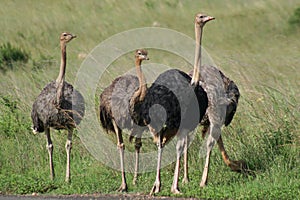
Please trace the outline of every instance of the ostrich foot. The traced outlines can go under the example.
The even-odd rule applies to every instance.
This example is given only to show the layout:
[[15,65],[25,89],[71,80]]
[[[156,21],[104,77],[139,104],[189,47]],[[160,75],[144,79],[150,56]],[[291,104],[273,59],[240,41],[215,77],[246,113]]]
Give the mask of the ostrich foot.
[[241,160],[242,161],[231,161],[229,165],[229,166],[231,169],[233,171],[241,173],[246,171],[247,170],[247,166],[246,162]]
[[159,191],[160,193],[160,182],[155,181],[155,182],[151,190],[150,195],[151,196],[154,194],[158,193]]
[[[202,176],[202,177],[200,184],[201,189],[202,188],[206,186],[207,184],[208,171],[206,170],[204,170],[204,172]],[[206,167],[205,169],[207,169]]]
[[125,184],[121,184],[121,185],[117,191],[118,192],[127,192],[127,185]]
[[202,188],[206,186],[207,184],[207,173],[205,176],[204,174],[200,183],[200,187]]
[[133,180],[133,185],[137,185],[137,177],[134,177]]
[[71,182],[69,177],[66,177],[65,180],[66,183],[70,183]]
[[200,184],[201,189],[202,188],[206,186],[206,181],[204,181],[202,180]]
[[182,194],[179,190],[178,188],[172,186],[171,191],[171,193],[176,194]]
[[189,179],[188,178],[184,178],[182,181],[183,184],[185,184],[189,183]]

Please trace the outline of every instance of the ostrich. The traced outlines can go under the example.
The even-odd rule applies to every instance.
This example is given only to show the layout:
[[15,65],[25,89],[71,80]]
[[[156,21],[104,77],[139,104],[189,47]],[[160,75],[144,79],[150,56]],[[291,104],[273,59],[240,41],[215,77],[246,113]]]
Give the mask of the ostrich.
[[[205,74],[213,80],[216,76],[220,76],[223,83],[222,87],[214,88],[210,88],[211,90],[216,89],[221,89],[223,94],[225,93],[225,97],[229,99],[226,105],[221,104],[215,96],[210,96],[209,91],[207,84],[204,84],[205,80],[201,76],[200,80],[200,84],[204,89],[207,93],[209,101],[209,106],[205,115],[200,123],[203,127],[202,132],[202,138],[204,138],[206,134],[210,134],[210,126],[214,126],[214,123],[223,124],[227,126],[230,124],[235,114],[238,105],[238,101],[240,96],[239,90],[237,86],[234,82],[224,75],[222,71],[213,66],[202,65],[201,74]],[[236,161],[230,160],[228,155],[225,149],[221,135],[217,138],[217,143],[221,152],[223,160],[226,165],[230,167],[232,171],[241,172],[245,167],[244,161]],[[188,142],[185,143],[184,158],[184,177],[183,182],[186,183],[189,181],[188,175],[187,150]],[[200,186],[202,187],[206,185],[209,167],[209,155],[208,153],[207,161]],[[213,113],[217,109],[209,109],[213,105],[222,108],[226,107],[225,110],[221,108],[222,112]],[[218,132],[221,133],[221,126],[217,126]],[[193,72],[192,71],[188,74],[192,77]],[[218,117],[212,117],[212,115],[220,116]]]
[[[158,148],[158,154],[156,174],[156,179],[149,195],[160,192],[161,181],[160,180],[160,170],[162,153],[164,145],[172,138],[176,135],[178,139],[176,147],[176,163],[173,180],[171,188],[171,192],[176,194],[180,193],[178,186],[178,182],[180,157],[183,151],[188,133],[195,129],[202,119],[206,111],[208,105],[208,101],[206,93],[199,84],[200,78],[200,63],[201,53],[196,45],[194,72],[192,80],[186,73],[176,69],[168,70],[158,76],[158,77],[147,91],[144,101],[136,105],[134,112],[138,113],[134,119],[138,125],[147,125],[154,138]],[[196,25],[200,27],[201,30],[207,22],[215,18],[201,14],[196,16]]]
[[113,81],[111,85],[104,89],[100,96],[100,121],[102,126],[105,130],[114,132],[117,137],[117,145],[120,151],[120,156],[122,179],[121,187],[117,190],[123,192],[127,191],[127,185],[125,176],[124,165],[124,145],[122,135],[122,129],[131,129],[132,131],[130,138],[130,140],[136,135],[135,144],[136,156],[135,171],[133,183],[135,184],[137,178],[139,154],[142,143],[141,142],[141,135],[143,128],[138,127],[133,124],[131,119],[130,110],[132,110],[135,104],[144,100],[146,93],[147,87],[145,82],[145,78],[142,72],[141,65],[143,60],[149,60],[147,50],[140,49],[135,51],[135,63],[138,77],[131,75],[127,75],[121,76],[117,78]]
[[[234,171],[240,172],[244,166],[244,161],[234,161],[230,160],[223,143],[221,135],[221,129],[222,125],[228,126],[231,122],[237,109],[238,101],[240,95],[239,90],[236,84],[215,67],[211,66],[203,65],[201,69],[200,85],[203,87],[207,94],[209,102],[206,114],[200,124],[203,126],[202,133],[203,139],[208,132],[208,136],[209,135],[206,146],[206,160],[203,174],[202,179],[200,185],[201,187],[206,186],[209,167],[210,152],[213,147],[215,142],[216,139],[222,155],[222,157],[227,166],[228,166]],[[187,165],[187,150],[188,140],[185,144],[184,157],[184,177],[183,181],[184,183],[188,182]],[[199,44],[199,51],[201,51],[201,27],[195,25],[195,31],[196,43]],[[190,71],[189,75],[191,78],[194,72]]]
[[50,177],[52,181],[55,176],[53,162],[53,145],[50,134],[50,129],[51,127],[58,130],[63,129],[67,129],[68,131],[67,139],[65,147],[66,148],[67,158],[66,174],[65,181],[70,183],[70,153],[72,146],[72,138],[73,130],[80,122],[84,115],[85,109],[83,96],[79,92],[73,88],[73,86],[65,81],[66,61],[66,47],[67,43],[77,36],[65,32],[60,35],[61,57],[60,71],[58,76],[56,80],[49,83],[44,88],[33,104],[31,116],[33,122],[33,126],[32,128],[34,133],[41,132],[45,132],[47,139],[47,147],[49,155],[50,169]]

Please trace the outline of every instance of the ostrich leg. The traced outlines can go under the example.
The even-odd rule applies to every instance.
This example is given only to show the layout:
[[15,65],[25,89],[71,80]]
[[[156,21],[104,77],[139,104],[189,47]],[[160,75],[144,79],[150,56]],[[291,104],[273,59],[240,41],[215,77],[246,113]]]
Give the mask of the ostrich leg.
[[177,155],[176,165],[175,168],[174,173],[174,177],[173,182],[171,188],[171,192],[175,194],[181,194],[181,193],[178,188],[178,182],[180,166],[180,158],[183,151],[184,150],[187,137],[187,135],[184,135],[183,132],[180,132],[178,135],[178,139],[176,147]]
[[47,146],[46,146],[48,150],[49,157],[50,173],[50,179],[53,180],[55,176],[53,162],[53,146],[50,134],[50,128],[46,128],[45,131],[45,132],[47,139]]
[[[162,147],[162,142],[161,131],[158,135],[157,142],[158,151],[157,164],[157,170],[156,179],[150,193],[150,195],[153,195],[153,193],[158,193],[160,190],[160,184],[161,186],[160,178],[160,174],[161,160],[163,148]],[[154,128],[147,126],[151,128],[148,129],[150,130],[152,134],[155,134]]]
[[120,162],[122,177],[122,181],[121,185],[118,190],[120,192],[125,192],[127,191],[127,187],[125,174],[124,165],[124,145],[121,131],[118,127],[115,121],[113,119],[112,122],[116,133],[117,139],[117,145],[120,151]]
[[206,185],[207,181],[208,174],[210,161],[210,157],[211,151],[214,145],[216,140],[218,140],[218,138],[221,134],[221,128],[216,126],[215,126],[211,123],[210,125],[208,139],[207,137],[206,148],[207,152],[206,153],[206,159],[204,168],[202,178],[200,185],[200,187],[204,187]]
[[137,180],[138,176],[139,166],[139,157],[140,149],[142,145],[141,137],[141,133],[139,130],[137,134],[136,133],[135,144],[135,151],[136,157],[135,168],[134,172],[133,185],[136,185]]
[[189,182],[188,173],[188,150],[189,140],[189,136],[187,135],[185,139],[184,150],[184,177],[182,182],[185,184]]
[[135,168],[134,172],[133,185],[137,185],[136,184],[138,176],[139,164],[139,157],[140,149],[142,144],[141,142],[141,138],[136,138],[135,141],[135,151],[136,157]]
[[228,155],[225,149],[222,139],[221,134],[217,142],[219,147],[220,152],[221,150],[222,157],[226,165],[230,167],[232,171],[239,172],[243,171],[246,167],[244,166],[246,165],[244,161],[234,161],[230,160]]
[[72,145],[72,141],[73,129],[68,129],[68,134],[66,143],[65,147],[67,155],[67,159],[66,174],[65,180],[66,182],[70,182],[70,156]]

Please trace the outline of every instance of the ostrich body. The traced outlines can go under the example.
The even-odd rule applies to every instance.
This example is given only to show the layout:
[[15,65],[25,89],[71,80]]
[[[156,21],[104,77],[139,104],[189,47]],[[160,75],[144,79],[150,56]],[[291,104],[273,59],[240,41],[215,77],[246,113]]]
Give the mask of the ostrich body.
[[45,132],[47,139],[47,147],[49,155],[50,171],[50,177],[53,181],[54,175],[55,177],[53,162],[53,145],[50,134],[50,127],[58,130],[63,129],[67,129],[68,131],[67,141],[65,146],[67,154],[67,158],[66,177],[65,179],[68,183],[70,180],[70,153],[72,146],[72,138],[73,130],[80,122],[85,113],[84,98],[78,91],[73,88],[73,86],[65,81],[66,61],[66,44],[77,36],[70,33],[62,33],[60,37],[60,43],[62,56],[61,57],[61,62],[59,75],[55,82],[53,81],[46,85],[42,91],[33,104],[31,115],[33,123],[33,129],[34,133],[39,132]]
[[137,50],[135,53],[135,63],[138,77],[131,75],[127,75],[121,76],[117,78],[113,81],[111,85],[104,89],[100,96],[100,121],[102,126],[105,130],[114,132],[117,137],[117,145],[120,151],[120,157],[122,177],[122,182],[119,191],[127,191],[127,185],[125,176],[124,163],[124,145],[122,135],[122,129],[127,129],[132,130],[131,137],[136,136],[135,142],[136,156],[135,172],[133,181],[135,185],[135,183],[137,178],[139,154],[142,143],[141,142],[141,134],[145,128],[134,125],[131,116],[131,111],[136,104],[144,100],[146,93],[147,86],[146,85],[144,76],[142,72],[141,66],[142,60],[148,60],[147,54],[147,50]]
[[[216,139],[224,161],[226,165],[230,167],[234,171],[239,172],[243,169],[244,165],[243,161],[236,161],[230,160],[223,143],[221,135],[221,129],[222,125],[228,126],[231,122],[235,114],[238,105],[238,101],[240,96],[239,90],[236,84],[222,73],[220,70],[213,66],[203,65],[201,71],[202,76],[200,79],[200,84],[206,92],[209,100],[208,107],[207,111],[200,124],[203,126],[202,133],[203,139],[207,133],[209,135],[216,134]],[[206,185],[207,181],[209,166],[210,152],[214,144],[215,143],[209,143],[212,141],[207,140],[207,152],[206,162],[204,170],[202,179],[200,185],[202,187]],[[183,182],[186,183],[188,182],[187,161],[187,147],[188,143],[187,141],[184,153],[184,177]],[[215,88],[216,84],[210,86],[209,88],[207,83],[205,83],[205,79],[209,79],[211,80],[216,79],[215,82],[219,84],[222,79],[222,84],[216,87]],[[225,102],[219,99],[226,98]],[[193,71],[188,74],[192,76]],[[216,76],[222,78],[217,80]],[[210,95],[213,91],[214,95]],[[220,134],[218,138],[218,133]]]
[[[143,104],[140,109],[145,123],[148,124],[149,129],[153,136],[158,148],[157,174],[156,179],[150,194],[157,193],[160,191],[160,170],[163,147],[171,139],[176,135],[178,140],[176,147],[176,165],[174,173],[174,179],[171,188],[171,193],[179,193],[178,185],[179,167],[180,156],[181,156],[185,142],[185,138],[188,134],[190,132],[195,129],[203,117],[208,105],[208,100],[205,91],[199,86],[194,86],[190,85],[191,79],[187,74],[179,70],[173,69],[167,71],[160,75],[148,90]],[[151,112],[151,108],[155,106],[158,108]]]
[[[158,153],[156,177],[154,184],[150,193],[151,195],[160,191],[161,182],[160,179],[160,170],[163,147],[168,141],[176,135],[178,139],[176,147],[176,164],[173,181],[171,188],[171,193],[180,193],[178,187],[179,165],[180,157],[183,151],[188,133],[195,129],[202,119],[206,111],[208,105],[208,101],[206,93],[199,84],[200,76],[200,66],[201,51],[198,50],[199,45],[196,46],[194,73],[192,80],[186,73],[176,69],[168,70],[158,76],[158,77],[148,90],[144,100],[141,105],[137,104],[134,111],[138,113],[135,122],[139,125],[147,125],[154,138],[158,148]],[[215,18],[204,15],[197,15],[195,24],[203,28],[204,24]]]

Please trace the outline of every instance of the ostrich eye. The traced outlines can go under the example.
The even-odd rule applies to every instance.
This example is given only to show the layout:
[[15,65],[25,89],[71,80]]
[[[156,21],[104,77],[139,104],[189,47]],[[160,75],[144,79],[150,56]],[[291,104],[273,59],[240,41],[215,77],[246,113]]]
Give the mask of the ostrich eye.
[[141,55],[141,52],[138,52],[138,55]]
[[63,36],[67,36],[67,33],[64,33]]
[[203,16],[202,14],[199,18],[201,19],[205,17]]

